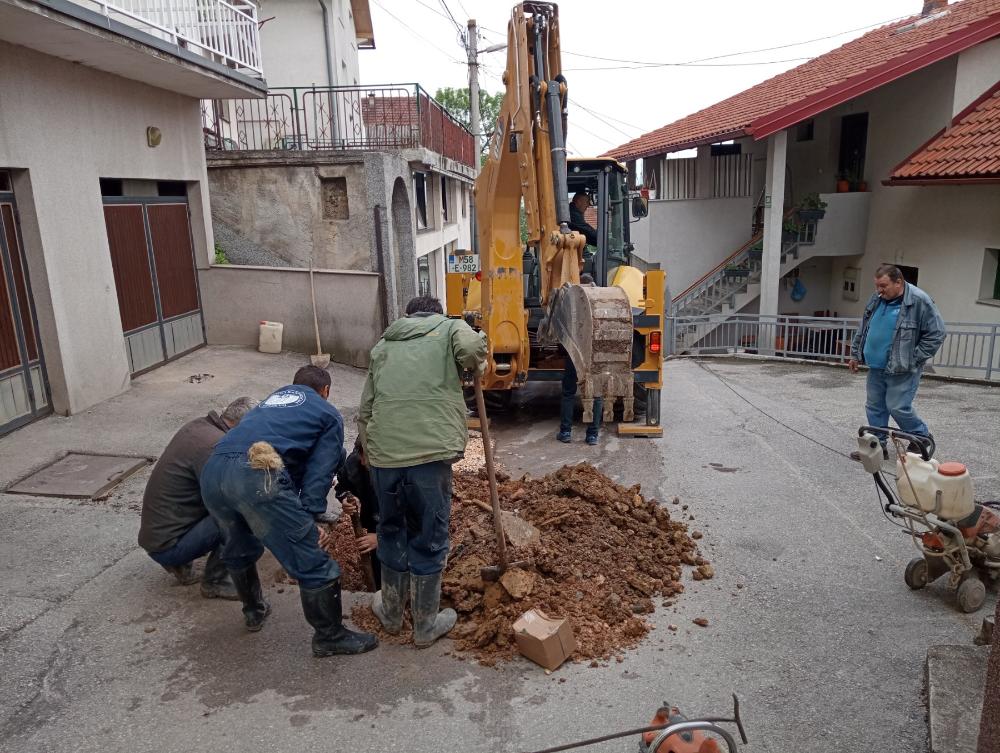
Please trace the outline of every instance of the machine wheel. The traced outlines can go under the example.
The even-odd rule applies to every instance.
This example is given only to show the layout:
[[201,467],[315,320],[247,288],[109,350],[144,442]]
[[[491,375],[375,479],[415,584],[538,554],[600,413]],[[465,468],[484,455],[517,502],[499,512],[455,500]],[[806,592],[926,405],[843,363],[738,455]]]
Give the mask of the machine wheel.
[[907,586],[913,590],[919,590],[923,588],[927,585],[929,579],[928,575],[929,571],[928,564],[924,557],[918,557],[911,560],[907,565],[904,572],[904,580]]
[[[484,402],[488,416],[508,412],[511,405],[513,394],[513,390],[486,390],[484,393]],[[476,398],[474,389],[470,388],[463,388],[463,394],[467,408],[475,415],[477,414]]]
[[645,414],[647,407],[647,389],[642,385],[637,383],[633,383],[634,410],[637,415],[641,414]]
[[957,590],[957,600],[961,612],[970,613],[977,611],[983,605],[986,595],[986,588],[982,581],[975,575],[969,575],[962,581]]

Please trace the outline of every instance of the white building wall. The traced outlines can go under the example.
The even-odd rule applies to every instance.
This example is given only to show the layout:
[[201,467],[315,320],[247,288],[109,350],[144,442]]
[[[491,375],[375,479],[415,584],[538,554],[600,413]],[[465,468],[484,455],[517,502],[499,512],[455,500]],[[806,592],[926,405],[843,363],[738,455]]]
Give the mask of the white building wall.
[[[445,296],[446,257],[450,253],[471,248],[471,213],[467,207],[464,218],[462,212],[460,186],[466,185],[467,195],[471,194],[471,185],[467,182],[442,173],[427,171],[427,213],[428,225],[426,229],[416,231],[416,257],[418,261],[418,279],[421,258],[427,257],[431,280],[431,293],[443,301]],[[444,219],[441,179],[445,178],[449,210],[448,221]],[[412,201],[416,208],[416,196]]]
[[[974,48],[971,55],[945,61],[883,88],[868,97],[869,125],[868,161],[872,178],[870,219],[864,256],[835,260],[831,273],[831,306],[844,315],[859,316],[873,289],[873,271],[883,261],[918,268],[918,286],[927,291],[934,299],[946,321],[999,322],[1000,308],[978,302],[985,249],[1000,247],[1000,186],[943,186],[889,187],[881,184],[895,166],[936,133],[949,119],[996,81],[1000,64],[1000,46],[992,43]],[[846,266],[860,267],[860,299],[856,302],[843,301],[841,289]],[[993,74],[989,73],[986,54],[992,58]]]
[[[269,87],[310,86],[352,86],[358,83],[360,76],[354,23],[349,0],[261,0],[259,18],[266,19],[260,31],[263,63]],[[329,41],[333,80],[327,72],[325,37]],[[321,1],[327,6],[328,28],[324,30]]]
[[994,39],[959,54],[956,75],[952,114],[958,114],[1000,80],[1000,39]]
[[660,263],[666,274],[671,295],[675,297],[713,267],[730,255],[750,239],[753,199],[746,197],[731,199],[696,199],[673,201],[662,200],[650,201],[648,218],[631,225],[632,241],[639,256],[647,261]]
[[[99,184],[99,177],[188,181],[192,232],[199,266],[207,266],[212,245],[199,101],[4,43],[0,43],[0,102],[0,167],[12,169],[32,289],[55,411],[72,414],[126,390],[130,382]],[[146,127],[157,126],[164,136],[156,149],[146,145]]]

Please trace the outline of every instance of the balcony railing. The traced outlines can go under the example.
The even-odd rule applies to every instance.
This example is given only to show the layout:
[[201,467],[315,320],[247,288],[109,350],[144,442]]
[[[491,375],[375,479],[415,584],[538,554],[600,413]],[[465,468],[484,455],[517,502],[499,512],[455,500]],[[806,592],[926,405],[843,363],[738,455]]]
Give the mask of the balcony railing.
[[251,2],[244,0],[76,0],[77,4],[94,10],[110,18],[143,31],[151,35],[219,62],[228,67],[261,77],[262,73],[257,7]]
[[423,147],[471,167],[475,165],[475,147],[472,133],[417,84],[383,86],[274,88],[262,99],[243,99],[203,102],[203,124],[207,149],[229,151],[316,150],[352,150],[385,151]]

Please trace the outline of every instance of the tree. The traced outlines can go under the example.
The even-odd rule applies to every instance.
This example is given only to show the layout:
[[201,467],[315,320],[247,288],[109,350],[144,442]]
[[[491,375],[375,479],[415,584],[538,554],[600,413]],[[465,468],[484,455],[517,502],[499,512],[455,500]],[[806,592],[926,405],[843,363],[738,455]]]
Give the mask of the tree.
[[[467,127],[471,126],[469,91],[467,88],[456,88],[448,87],[439,89],[435,92],[435,99],[454,117]],[[487,145],[495,127],[502,103],[503,93],[491,94],[480,88],[480,116],[483,139],[481,143],[481,159],[485,158]]]

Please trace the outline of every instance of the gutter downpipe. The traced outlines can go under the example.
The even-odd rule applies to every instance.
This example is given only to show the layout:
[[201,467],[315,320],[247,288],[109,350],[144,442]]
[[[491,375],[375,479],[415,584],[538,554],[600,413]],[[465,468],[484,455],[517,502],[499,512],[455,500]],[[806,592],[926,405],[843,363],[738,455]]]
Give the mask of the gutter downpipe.
[[325,59],[327,73],[330,101],[330,111],[332,119],[331,127],[331,133],[335,141],[339,135],[337,112],[334,89],[335,83],[334,78],[332,52],[330,42],[330,27],[328,11],[324,0],[317,0],[322,12],[322,21],[324,41]]

